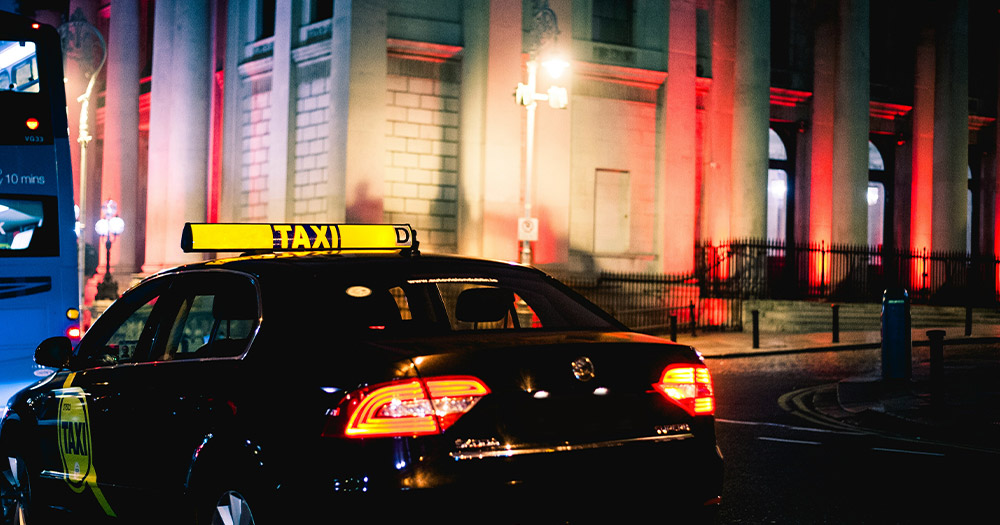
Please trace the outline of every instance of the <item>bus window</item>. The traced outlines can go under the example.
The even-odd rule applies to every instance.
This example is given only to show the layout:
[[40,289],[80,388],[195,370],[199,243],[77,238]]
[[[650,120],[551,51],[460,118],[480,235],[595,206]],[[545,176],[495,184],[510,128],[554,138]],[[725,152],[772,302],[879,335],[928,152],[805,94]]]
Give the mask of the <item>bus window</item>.
[[0,197],[0,257],[49,255],[58,250],[57,240],[44,228],[46,216],[52,217],[50,222],[56,222],[54,215],[55,209],[45,197],[26,197],[8,198]]
[[16,91],[38,92],[37,67],[34,57],[14,66],[13,71],[13,83]]
[[39,92],[39,85],[38,70],[35,43],[28,41],[20,41],[0,40],[0,91]]

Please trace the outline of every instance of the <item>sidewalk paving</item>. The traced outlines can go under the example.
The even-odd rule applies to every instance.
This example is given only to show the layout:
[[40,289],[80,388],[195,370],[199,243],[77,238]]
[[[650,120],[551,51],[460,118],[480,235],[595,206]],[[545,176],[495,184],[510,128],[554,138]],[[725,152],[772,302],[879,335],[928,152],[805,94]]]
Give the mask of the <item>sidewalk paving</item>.
[[[968,336],[963,325],[937,328],[945,331],[943,369],[943,377],[931,382],[930,363],[927,354],[929,328],[914,329],[910,336],[915,352],[910,380],[886,380],[881,377],[881,368],[869,374],[843,378],[833,387],[817,389],[812,403],[815,410],[830,418],[866,429],[996,451],[1000,452],[1000,325],[974,325]],[[836,344],[831,333],[760,333],[758,348],[754,348],[752,334],[748,332],[711,332],[678,334],[677,341],[694,347],[708,359],[752,357],[759,355],[838,350],[881,349],[880,331],[840,332]]]
[[[838,338],[840,342],[835,343],[831,332],[806,333],[783,333],[771,332],[759,334],[759,348],[753,348],[753,336],[748,330],[741,332],[699,332],[694,336],[690,332],[677,334],[677,342],[692,346],[706,357],[717,358],[772,353],[785,353],[830,350],[847,350],[863,348],[872,348],[876,349],[881,347],[881,333],[877,331],[841,331]],[[966,337],[964,326],[954,326],[934,328],[920,328],[911,330],[911,340],[914,346],[928,346],[927,330],[937,329],[946,331],[945,344],[988,342],[1000,342],[1000,325],[973,325],[971,334]],[[663,338],[669,335],[660,334]]]

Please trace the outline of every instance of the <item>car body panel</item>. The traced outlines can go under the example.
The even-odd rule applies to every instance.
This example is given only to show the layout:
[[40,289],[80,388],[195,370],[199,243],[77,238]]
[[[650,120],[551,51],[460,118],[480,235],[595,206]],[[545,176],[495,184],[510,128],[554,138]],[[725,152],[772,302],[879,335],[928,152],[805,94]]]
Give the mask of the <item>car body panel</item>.
[[[111,306],[79,344],[68,367],[14,397],[0,434],[0,448],[29,456],[37,472],[39,497],[47,506],[92,516],[148,516],[166,497],[180,508],[224,483],[247,484],[254,495],[305,509],[333,498],[409,498],[418,493],[434,498],[455,492],[467,503],[493,493],[534,499],[548,493],[649,494],[695,507],[720,495],[722,468],[711,415],[694,416],[653,389],[667,365],[704,366],[694,349],[631,331],[540,271],[510,264],[455,257],[385,255],[357,256],[314,254],[306,256],[259,255],[190,265],[149,277]],[[490,391],[442,434],[354,439],[343,434],[348,400],[364,389],[394,382],[456,376],[478,378]],[[400,319],[372,321],[374,297],[391,290],[379,308],[398,306]],[[495,298],[515,301],[497,311]],[[464,289],[481,289],[462,303]]]

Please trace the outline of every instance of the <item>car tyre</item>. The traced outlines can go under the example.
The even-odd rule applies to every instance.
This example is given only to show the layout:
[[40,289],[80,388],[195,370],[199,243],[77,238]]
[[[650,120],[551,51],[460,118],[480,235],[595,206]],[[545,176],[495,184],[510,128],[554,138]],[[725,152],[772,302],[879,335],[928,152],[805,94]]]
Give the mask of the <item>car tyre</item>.
[[42,521],[41,516],[36,513],[32,505],[31,479],[28,467],[22,456],[15,454],[4,454],[4,463],[0,472],[0,507],[2,507],[2,525],[34,525]]

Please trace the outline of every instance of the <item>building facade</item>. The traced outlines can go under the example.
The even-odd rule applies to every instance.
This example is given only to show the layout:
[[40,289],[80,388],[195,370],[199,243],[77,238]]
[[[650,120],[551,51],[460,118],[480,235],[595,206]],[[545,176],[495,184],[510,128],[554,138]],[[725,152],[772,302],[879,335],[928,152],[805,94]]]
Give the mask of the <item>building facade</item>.
[[[190,260],[177,242],[184,222],[408,222],[415,227],[424,250],[519,260],[519,218],[537,218],[537,240],[530,243],[532,262],[573,270],[688,272],[695,266],[695,246],[749,238],[794,243],[882,245],[908,250],[997,253],[997,134],[1000,1],[736,0],[146,0],[135,1],[71,0],[67,11],[48,11],[22,0],[21,11],[55,25],[87,21],[106,38],[107,63],[99,73],[91,126],[96,132],[87,154],[86,210],[116,199],[128,226],[112,255],[115,273],[149,272]],[[539,73],[537,93],[557,84],[567,90],[567,106],[558,110],[539,100],[533,131],[527,129],[527,111],[512,95],[535,57],[564,56],[570,69],[558,80]],[[68,44],[68,94],[83,93],[93,61],[79,42]],[[536,49],[536,13],[554,14],[558,34]],[[70,96],[70,120],[79,121],[81,105]]]

